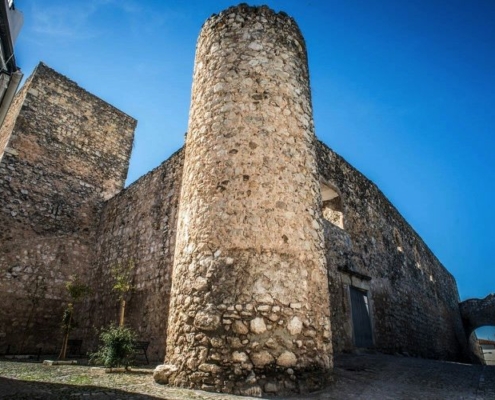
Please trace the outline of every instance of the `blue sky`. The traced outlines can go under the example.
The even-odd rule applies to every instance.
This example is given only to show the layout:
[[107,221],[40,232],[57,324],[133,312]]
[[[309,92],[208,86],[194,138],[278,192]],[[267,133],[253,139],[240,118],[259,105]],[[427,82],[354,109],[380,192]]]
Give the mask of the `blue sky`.
[[[315,123],[317,136],[377,184],[457,280],[461,298],[482,297],[495,290],[495,267],[492,254],[495,250],[495,156],[495,0],[374,0],[271,1],[266,2],[272,9],[285,11],[296,19],[306,39],[308,49]],[[222,0],[157,1],[117,0],[16,0],[17,7],[25,14],[25,24],[16,45],[17,62],[27,76],[41,60],[85,88],[139,120],[128,178],[130,183],[161,163],[183,144],[187,123],[196,37],[205,19],[235,3]]]

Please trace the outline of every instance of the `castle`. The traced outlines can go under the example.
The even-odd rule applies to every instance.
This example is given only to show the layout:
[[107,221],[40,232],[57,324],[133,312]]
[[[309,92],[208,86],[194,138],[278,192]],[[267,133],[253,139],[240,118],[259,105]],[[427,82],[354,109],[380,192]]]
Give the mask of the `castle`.
[[158,382],[202,389],[254,395],[318,389],[332,368],[333,354],[361,348],[448,360],[468,360],[468,335],[463,324],[455,279],[373,183],[314,136],[305,42],[293,18],[265,7],[238,5],[206,20],[198,40],[188,132],[185,146],[152,171],[124,189],[136,121],[41,63],[16,96],[0,132],[0,298],[0,350],[56,352],[60,344],[59,323],[67,299],[64,284],[76,274],[94,290],[78,310],[79,328],[73,332],[89,349],[96,339],[94,330],[116,320],[118,303],[112,288],[111,266],[134,260],[134,289],[128,298],[127,323],[144,340],[150,340],[150,357],[166,362],[154,372]]

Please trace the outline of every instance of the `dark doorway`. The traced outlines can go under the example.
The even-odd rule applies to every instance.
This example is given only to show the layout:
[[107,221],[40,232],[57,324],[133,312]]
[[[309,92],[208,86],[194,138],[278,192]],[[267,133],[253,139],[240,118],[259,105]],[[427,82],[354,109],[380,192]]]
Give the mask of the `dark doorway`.
[[373,346],[373,342],[371,324],[370,313],[367,292],[352,286],[350,286],[350,290],[352,311],[352,318],[354,338],[354,343],[356,347],[363,348],[368,348]]

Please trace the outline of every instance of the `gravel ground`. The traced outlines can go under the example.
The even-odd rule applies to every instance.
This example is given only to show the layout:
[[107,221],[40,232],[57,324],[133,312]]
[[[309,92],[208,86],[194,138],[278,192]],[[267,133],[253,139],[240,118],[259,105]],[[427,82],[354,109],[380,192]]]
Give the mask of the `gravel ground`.
[[[307,395],[297,395],[283,399],[300,400],[325,400],[336,399],[341,400],[432,399],[490,399],[495,400],[495,366],[484,366],[426,360],[415,358],[374,354],[338,356],[335,361],[334,382],[323,391]],[[237,396],[174,388],[155,384],[152,377],[153,366],[134,370],[132,373],[106,373],[104,369],[81,365],[46,366],[41,363],[0,359],[0,399],[75,399],[108,400],[112,399],[225,400],[241,399]]]

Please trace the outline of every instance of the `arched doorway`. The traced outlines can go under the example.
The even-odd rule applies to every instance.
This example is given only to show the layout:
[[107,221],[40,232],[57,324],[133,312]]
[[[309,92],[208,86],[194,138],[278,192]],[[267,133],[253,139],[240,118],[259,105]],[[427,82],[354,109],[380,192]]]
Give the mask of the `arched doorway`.
[[495,326],[486,326],[478,328],[474,332],[477,339],[477,343],[486,365],[495,365]]
[[[490,328],[495,328],[495,294],[491,294],[483,299],[469,299],[462,302],[459,305],[461,316],[466,334],[469,340],[469,345],[472,355],[479,358],[483,361],[483,352],[479,342],[477,339],[479,334],[482,339],[485,335],[489,335],[491,331]],[[483,339],[487,341],[491,339]],[[495,342],[495,337],[492,338]],[[476,335],[472,334],[476,332]]]

